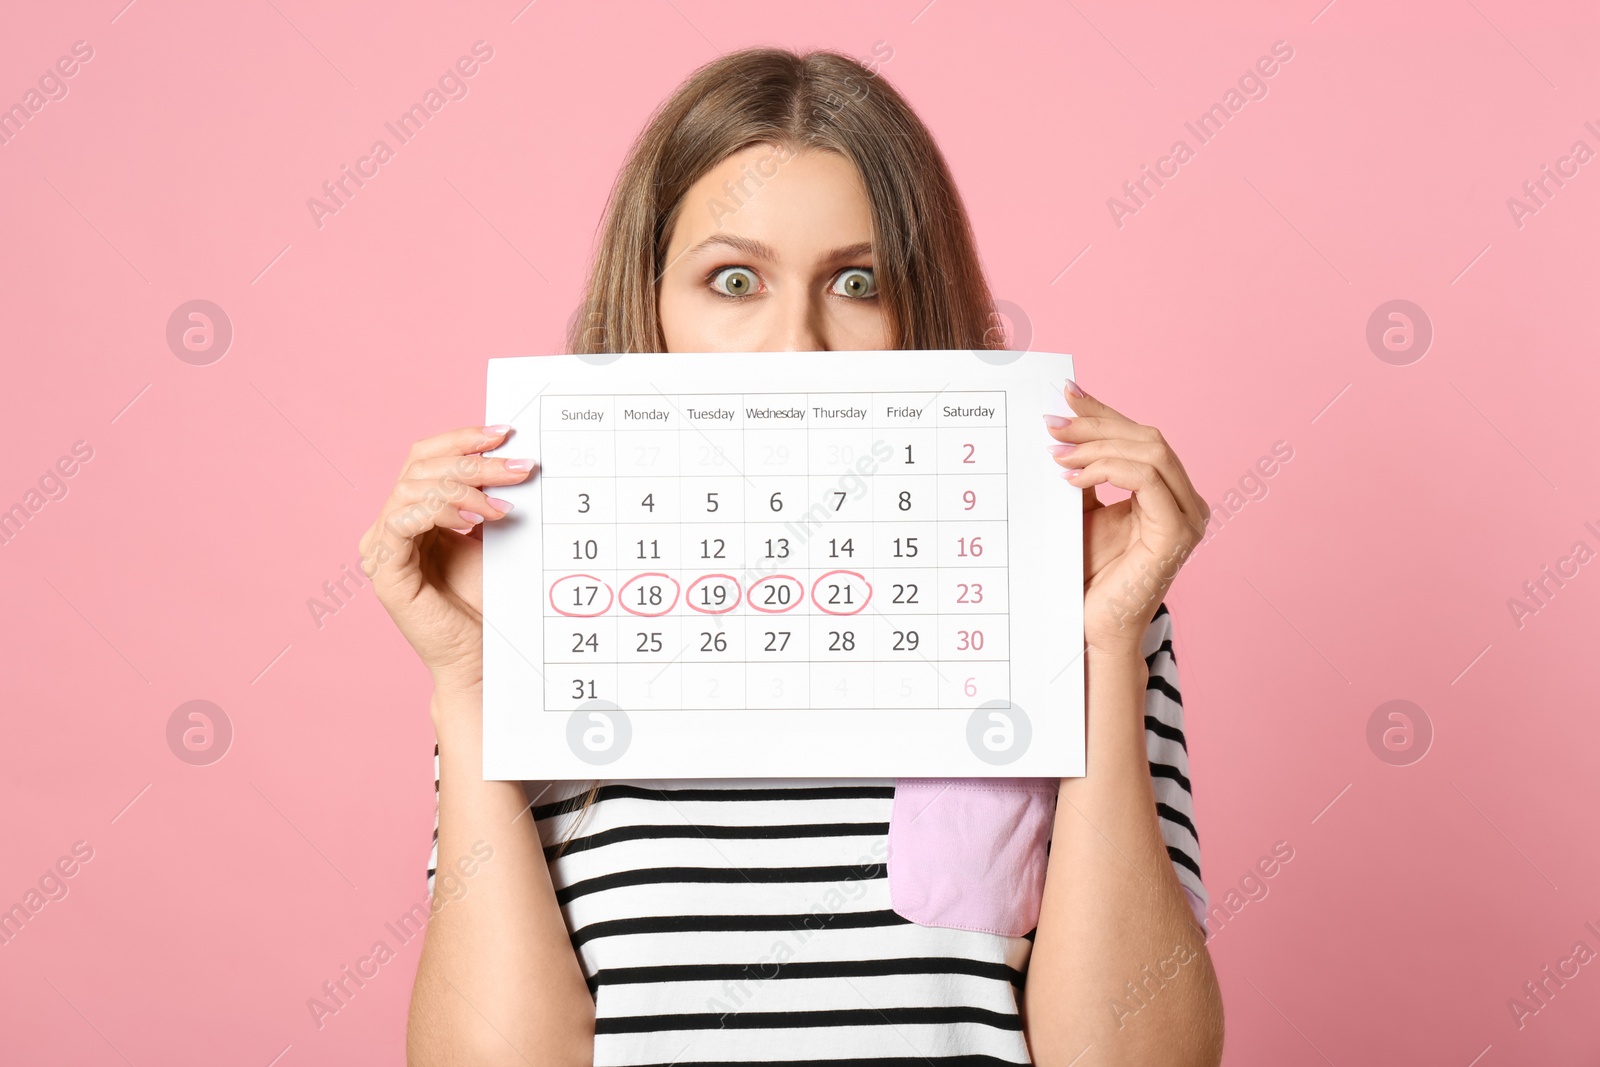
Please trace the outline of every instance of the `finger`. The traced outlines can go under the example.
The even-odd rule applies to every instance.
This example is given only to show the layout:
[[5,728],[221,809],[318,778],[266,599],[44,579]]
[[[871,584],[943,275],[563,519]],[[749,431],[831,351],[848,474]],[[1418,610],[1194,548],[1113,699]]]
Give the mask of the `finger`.
[[476,488],[457,485],[448,490],[437,482],[402,480],[396,486],[380,515],[362,539],[360,549],[364,568],[375,581],[380,570],[393,576],[415,560],[417,540],[434,529],[469,531],[483,521],[499,519],[511,510],[509,502],[490,497]]
[[1071,379],[1067,379],[1063,389],[1063,395],[1074,412],[1079,415],[1092,416],[1118,420],[1138,426],[1136,422],[1096,397],[1087,393]]
[[1150,464],[1116,457],[1093,460],[1081,468],[1070,469],[1062,473],[1070,483],[1084,487],[1104,483],[1112,484],[1134,494],[1142,515],[1156,531],[1175,543],[1194,535],[1194,529],[1156,468]]
[[1154,467],[1184,513],[1196,528],[1203,529],[1207,519],[1203,504],[1172,449],[1163,441],[1154,442],[1108,439],[1076,444],[1059,444],[1047,446],[1053,460],[1063,468],[1082,468],[1095,459],[1120,458],[1148,464]]
[[1181,461],[1162,438],[1162,443],[1167,453],[1164,463],[1157,464],[1164,479],[1177,497],[1185,512],[1192,517],[1202,535],[1209,522],[1211,509],[1190,478]]
[[[1092,457],[1085,454],[1086,445],[1066,444],[1053,444],[1046,447],[1055,463],[1065,469],[1082,468]],[[1099,499],[1095,487],[1090,485],[1082,487],[1082,511],[1086,513],[1108,506]]]
[[461,427],[413,442],[406,460],[406,467],[421,459],[481,452],[494,447],[504,441],[512,429],[507,423],[488,426],[471,426]]
[[1156,459],[1144,458],[1157,465],[1182,508],[1191,515],[1202,530],[1209,521],[1210,509],[1196,489],[1179,460],[1157,428],[1133,422],[1094,398],[1086,395],[1074,396],[1070,380],[1066,398],[1075,405],[1075,410],[1099,410],[1108,414],[1076,416],[1071,418],[1051,415],[1044,416],[1048,434],[1062,444],[1077,444],[1097,440],[1114,440],[1120,437],[1153,444],[1163,451]]
[[1113,413],[1113,416],[1080,416],[1066,417],[1047,414],[1043,417],[1048,435],[1058,441],[1079,443],[1090,440],[1117,437],[1153,441],[1159,439],[1159,431],[1154,428],[1135,423]]
[[488,457],[474,454],[423,458],[411,463],[403,474],[406,480],[453,482],[474,486],[518,484],[530,478],[538,467],[537,460],[518,458]]
[[440,508],[435,518],[435,526],[440,529],[446,529],[465,536],[480,528],[485,521],[482,515],[450,506]]
[[470,512],[485,520],[498,520],[513,510],[512,502],[488,495],[482,490],[464,483],[439,480],[419,480],[405,479],[397,484],[391,499],[396,511],[408,508],[417,510],[418,517],[430,511],[452,509],[461,514]]

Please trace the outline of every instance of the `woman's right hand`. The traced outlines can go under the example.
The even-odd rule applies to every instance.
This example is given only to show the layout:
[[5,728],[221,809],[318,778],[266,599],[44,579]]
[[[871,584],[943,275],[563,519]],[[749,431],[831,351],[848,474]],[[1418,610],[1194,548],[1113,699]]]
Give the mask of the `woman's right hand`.
[[498,446],[510,432],[510,426],[464,427],[418,441],[412,447],[386,504],[359,544],[363,569],[388,613],[431,672],[436,688],[477,691],[482,679],[482,522],[501,519],[512,509],[509,502],[487,495],[481,488],[520,483],[532,476],[538,464],[530,459],[484,457],[480,452]]

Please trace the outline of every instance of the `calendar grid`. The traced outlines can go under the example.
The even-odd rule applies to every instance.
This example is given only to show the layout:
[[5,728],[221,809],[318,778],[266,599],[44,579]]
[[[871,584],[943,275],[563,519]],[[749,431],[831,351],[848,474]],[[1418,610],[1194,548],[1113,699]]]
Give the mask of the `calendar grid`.
[[[688,650],[689,641],[681,641],[679,650],[672,660],[662,668],[663,673],[677,664],[677,672],[679,697],[678,702],[680,707],[686,706],[685,693],[686,679],[680,661]],[[677,542],[681,559],[683,541],[683,512],[681,506],[677,510]],[[681,419],[682,415],[681,407],[668,396],[668,402]],[[676,457],[677,473],[681,478],[683,465],[681,453]]]
[[1084,691],[1082,491],[1061,480],[1037,414],[1073,414],[1059,382],[1075,377],[1072,356],[1030,351],[1005,354],[944,350],[566,355],[490,359],[485,424],[511,423],[517,444],[485,454],[530,455],[538,475],[503,491],[516,514],[483,526],[484,658],[484,779],[791,779],[815,776],[955,778],[1066,777],[1087,774]]
[[[747,669],[740,673],[742,698],[741,707],[749,708],[749,670]],[[741,419],[740,434],[740,455],[741,463],[747,462],[748,453],[746,425]],[[746,544],[744,555],[744,570],[748,573],[749,559],[748,543]],[[749,509],[746,505],[742,518],[742,522],[747,530]],[[744,473],[742,469],[735,468],[748,484],[751,480]],[[747,539],[741,537],[742,543]],[[741,394],[741,404],[743,398]]]
[[[762,393],[715,393],[699,392],[673,397],[658,390],[654,397],[645,393],[612,393],[603,397],[555,396],[546,395],[545,402],[578,406],[586,403],[594,407],[592,425],[577,424],[582,428],[555,430],[556,435],[579,436],[596,441],[594,448],[610,448],[609,469],[610,485],[603,487],[611,493],[609,524],[612,544],[605,557],[597,558],[594,541],[584,541],[583,523],[553,517],[567,512],[555,510],[569,499],[567,490],[552,492],[550,487],[563,479],[588,477],[581,468],[583,448],[575,450],[573,470],[560,463],[550,464],[541,476],[540,500],[547,529],[567,525],[579,528],[578,539],[575,543],[575,556],[581,561],[586,558],[596,563],[590,569],[599,572],[596,578],[597,585],[603,586],[609,571],[614,589],[605,590],[607,606],[591,616],[576,610],[569,613],[556,605],[556,585],[578,575],[556,576],[560,573],[545,542],[552,536],[541,536],[540,574],[547,589],[543,595],[547,604],[556,611],[554,616],[547,609],[544,614],[554,623],[558,615],[568,617],[578,630],[576,647],[569,643],[553,645],[547,640],[547,660],[553,665],[578,667],[585,664],[588,669],[580,672],[593,679],[607,678],[611,699],[623,706],[629,706],[621,697],[619,686],[626,688],[622,676],[642,677],[639,667],[660,664],[648,681],[652,684],[669,671],[675,671],[677,700],[674,704],[660,706],[685,710],[713,710],[730,707],[751,708],[754,697],[751,688],[750,666],[765,666],[774,668],[773,678],[780,685],[779,675],[805,681],[804,703],[761,704],[762,707],[822,708],[836,706],[880,707],[911,710],[969,706],[966,699],[973,697],[973,681],[982,674],[974,671],[974,677],[967,677],[964,696],[960,678],[956,678],[954,687],[944,668],[954,665],[994,665],[999,674],[981,675],[984,679],[976,688],[977,694],[995,693],[997,680],[1002,691],[1000,697],[1009,703],[1012,683],[1011,640],[1007,605],[1011,603],[1012,585],[1009,580],[1010,568],[1009,494],[1004,491],[1004,481],[1009,465],[1009,451],[1006,440],[1007,415],[1005,405],[1006,394],[1003,390],[981,389],[959,394],[974,406],[965,411],[984,412],[989,419],[998,414],[998,422],[975,422],[961,425],[975,429],[972,441],[982,441],[985,450],[998,446],[1000,458],[999,470],[995,471],[990,467],[977,468],[985,472],[973,477],[943,470],[948,442],[960,441],[968,435],[952,435],[946,432],[953,426],[933,415],[933,406],[941,393],[928,390],[917,390],[898,393],[891,390],[839,390],[822,393],[805,391]],[[778,570],[797,570],[806,580],[790,579],[800,585],[799,602],[793,609],[783,609],[772,618],[784,622],[792,620],[805,627],[804,659],[772,658],[754,658],[747,653],[753,649],[751,637],[762,618],[750,609],[754,606],[745,603],[759,583],[775,577],[787,577],[782,574],[765,574],[766,564],[757,565],[756,543],[751,539],[759,536],[759,529],[765,523],[754,518],[758,515],[766,516],[761,507],[766,497],[766,490],[759,488],[747,472],[752,462],[752,436],[760,440],[770,429],[778,440],[792,428],[776,422],[766,423],[754,422],[752,402],[781,401],[787,404],[802,403],[806,405],[800,419],[800,439],[804,441],[804,463],[799,472],[770,476],[798,482],[806,488],[800,494],[799,503],[803,510],[797,531],[794,520],[784,520],[784,530],[804,539],[798,547],[803,549],[804,564],[798,562]],[[683,585],[666,573],[660,575],[678,589],[673,605],[658,616],[641,610],[624,609],[620,599],[626,590],[635,589],[643,596],[643,586],[631,585],[649,574],[638,574],[628,579],[631,568],[624,566],[623,517],[624,502],[619,488],[625,479],[631,480],[626,484],[647,485],[652,498],[658,493],[664,501],[673,493],[675,513],[672,528],[674,536],[675,559],[661,564],[663,572],[672,572],[685,580]],[[816,459],[817,435],[826,429],[835,431],[838,439],[850,439],[849,430],[866,431],[856,435],[855,440],[867,442],[867,451],[875,456],[885,442],[879,432],[886,432],[892,441],[896,431],[903,431],[912,443],[890,448],[889,459],[880,466],[874,466],[870,472],[858,463],[853,471],[848,465],[819,471]],[[893,650],[911,652],[937,676],[929,696],[911,704],[896,704],[881,700],[885,685],[895,680],[893,674],[885,674],[884,670],[890,666],[906,667],[912,661],[909,656],[896,659],[885,655],[890,649],[887,642],[908,637],[912,643],[909,648]],[[690,532],[687,513],[690,494],[682,488],[694,484],[693,494],[698,497],[702,485],[714,486],[708,493],[740,501],[740,515],[735,519],[724,519],[716,522],[702,521],[695,526],[713,531],[702,544],[700,566],[689,566],[689,544],[684,538],[698,539],[698,535]],[[621,445],[631,433],[639,433],[649,439],[653,434],[671,442],[673,463],[669,488],[657,489],[659,472],[643,473],[625,465]],[[622,632],[626,624],[637,622],[644,626],[646,618],[653,620],[659,618],[663,623],[663,633],[650,633],[656,639],[673,627],[681,646],[676,654],[664,663],[654,658],[634,659],[631,653],[631,642],[624,644]],[[982,591],[982,584],[969,580],[969,584],[954,585],[957,578],[973,574],[992,574],[995,569],[1002,571],[1003,603],[998,610],[975,611],[968,608],[956,612],[946,601],[948,592],[945,588],[947,574],[953,583],[951,589],[960,588],[964,597],[967,590]],[[709,402],[737,403],[739,408],[725,414],[738,422],[738,463],[728,454],[732,436],[724,429],[712,427],[708,433],[685,416],[683,408],[692,402],[702,400]],[[717,678],[715,667],[720,666],[740,666],[737,675],[739,687],[731,691],[738,694],[737,706],[727,697],[719,703],[709,704],[692,699],[689,689],[690,667],[698,669],[695,678]],[[692,438],[691,429],[706,443],[707,448],[700,458],[703,466],[709,457],[719,457],[754,494],[747,493],[744,486],[737,486],[737,493],[727,492],[728,483],[718,483],[718,475],[691,470],[690,454],[682,444]],[[927,610],[903,610],[890,614],[883,610],[881,593],[887,593],[889,587],[875,591],[860,571],[876,579],[881,572],[900,572],[908,575],[904,582],[891,588],[911,590],[908,604],[930,605]],[[861,607],[847,614],[833,612],[818,601],[816,584],[829,575],[840,573],[851,576],[839,579],[839,585],[832,587],[836,596],[843,588],[846,604],[851,603],[853,578],[860,578],[865,599]],[[850,478],[862,489],[861,498],[865,498],[866,518],[831,520],[826,507],[837,494],[837,505],[842,507],[846,502],[845,491],[829,488],[819,503],[813,503],[820,486],[826,486],[833,477],[838,479],[831,484],[843,487]],[[672,418],[662,415],[662,429],[658,429],[651,423],[638,426],[624,425],[623,412],[633,415],[635,409],[623,407],[625,403],[636,398],[648,398],[653,401],[665,401],[672,409]],[[708,598],[710,586],[701,584],[713,578],[718,579],[717,590],[725,596],[731,587],[738,594],[734,606],[725,610],[726,614],[705,608],[692,608],[686,600],[697,587]],[[735,655],[711,658],[696,655],[695,638],[688,635],[688,630],[696,616],[690,612],[703,612],[705,616],[705,631],[716,636],[716,647],[719,652],[724,646]],[[844,700],[846,696],[821,698],[817,690],[818,668],[827,668],[820,677],[839,679],[841,688],[853,672],[858,681],[848,684],[859,687],[865,681],[866,695],[856,695],[860,689],[852,690],[845,705],[827,704],[826,699]],[[991,508],[995,486],[1000,486],[1000,506],[992,512],[984,511],[977,514],[990,516],[958,521],[945,515],[960,513],[951,510],[949,500],[959,501],[961,486],[971,484],[974,488],[966,491],[965,496],[970,499],[967,510],[975,510],[978,499],[989,501],[985,506]],[[985,649],[983,644],[975,643],[962,646],[965,655],[948,655],[944,643],[953,626],[962,622],[974,624],[971,629],[958,631],[964,641],[999,643],[993,654],[971,654]],[[905,473],[897,470],[894,461],[901,447],[906,449],[906,465],[912,465],[913,446],[925,454],[930,443],[932,447],[932,469]],[[924,483],[932,486],[932,512],[920,518],[901,520],[894,518],[896,503],[904,501],[909,505],[901,510],[911,511],[910,500],[923,499],[929,495]],[[853,654],[839,659],[823,659],[818,637],[825,632],[837,641],[842,633],[852,641],[846,648]],[[544,706],[549,711],[565,711],[573,707],[577,698],[569,686],[566,693],[558,693],[547,689]],[[561,649],[569,649],[580,656],[585,648],[583,632],[593,624],[592,640],[604,635],[604,646],[596,646],[596,658],[575,660],[561,653]],[[861,411],[865,421],[858,423],[840,423],[828,426],[813,426],[817,420],[830,421],[822,412],[828,411],[832,419],[845,419],[862,401],[849,402],[851,397],[864,398],[869,406]],[[725,559],[727,571],[735,571],[735,560],[742,564],[743,577],[718,573],[702,574],[691,582],[691,574],[697,570],[709,571],[716,567],[712,559]],[[920,538],[926,543],[929,530],[932,534],[931,561],[921,552],[903,553],[902,549]],[[947,547],[943,544],[946,533],[964,532],[955,543],[957,547],[951,562],[946,562]],[[933,659],[924,651],[919,633],[931,626],[931,642],[937,650]],[[874,417],[872,405],[879,397],[907,401],[898,407],[882,407]],[[919,590],[912,580],[925,581],[931,575],[932,586],[925,601],[918,601]],[[914,410],[919,403],[926,406],[916,414],[916,421],[896,422],[895,418],[910,418],[903,414],[884,414],[884,410],[895,412]],[[893,531],[893,527],[902,521],[911,532],[889,540],[882,531]],[[836,614],[841,621],[836,631],[825,631],[828,617]],[[740,549],[736,556],[732,552],[726,558],[721,554],[723,549],[734,544],[735,531]],[[820,557],[827,534],[835,533],[834,539],[825,541],[830,556],[825,560]],[[647,528],[650,522],[660,521],[632,518],[635,528]],[[725,545],[716,528],[724,523],[729,525]],[[907,560],[913,556],[922,556],[923,566],[912,566]],[[551,429],[552,420],[541,419],[541,434]],[[839,557],[840,541],[849,546],[846,557]],[[838,521],[841,528],[830,529],[824,526],[824,521]],[[983,602],[987,609],[988,601],[981,601],[976,601],[958,600],[962,605]],[[641,548],[640,567],[649,566]],[[948,497],[944,490],[948,488],[958,491],[955,497]],[[1000,562],[986,562],[982,558],[986,554],[993,560],[998,554]],[[713,542],[717,542],[716,556],[711,555],[709,546]],[[866,559],[865,563],[858,563],[857,542],[862,546],[859,558]],[[609,650],[609,659],[602,658],[600,647]],[[895,630],[894,625],[902,618],[904,630]],[[583,681],[579,680],[577,694],[584,694]],[[901,680],[908,694],[912,691],[902,675]],[[887,556],[889,544],[894,546],[894,557]],[[794,631],[786,631],[786,640],[799,634]],[[971,454],[974,444],[960,445]],[[994,403],[993,407],[978,407],[979,399],[985,404]],[[978,551],[981,537],[986,552]],[[734,681],[728,672],[722,672],[729,682]],[[971,706],[984,701],[981,694]],[[752,581],[752,576],[759,573],[765,576]],[[639,652],[646,653],[647,649],[642,642]],[[603,665],[607,669],[603,672],[593,669]],[[657,551],[652,540],[652,559]],[[724,578],[730,579],[731,586],[720,581]],[[992,534],[1000,533],[998,544]],[[781,491],[786,497],[790,489],[785,488]],[[993,431],[986,437],[980,436],[986,431]],[[602,428],[605,421],[609,421],[611,426]],[[900,490],[901,485],[908,485],[910,489]],[[566,534],[555,534],[556,538],[564,538]],[[668,692],[674,688],[669,679]],[[560,413],[565,417],[569,414],[564,410]],[[664,591],[665,584],[656,586]],[[771,447],[763,443],[756,447]],[[816,516],[819,511],[822,516],[821,521]],[[640,403],[639,410],[648,406]],[[786,543],[785,558],[789,555]],[[768,552],[773,551],[769,541]],[[803,668],[797,674],[794,668]],[[720,465],[712,460],[713,467]],[[596,527],[597,532],[606,527]],[[835,566],[842,562],[847,566]],[[609,411],[601,412],[607,406]]]
[[[808,474],[809,472],[809,459],[812,455],[811,420],[804,420],[804,429],[806,444],[806,454],[808,461]],[[808,666],[806,681],[807,686],[806,695],[808,703],[812,703],[814,699],[813,695],[814,681],[812,674]],[[807,656],[810,657],[809,643],[811,635],[807,633],[808,647]],[[810,401],[810,394],[806,393],[806,401],[809,407]],[[807,562],[810,563],[810,554],[808,546],[807,553]],[[809,493],[809,480],[808,482],[808,495]],[[811,605],[807,605],[808,610]]]
[[[1009,563],[1011,557],[1010,534],[1011,529],[1009,508],[1010,502],[1010,492],[1005,496],[1005,520],[1003,528],[1007,539],[1006,550],[1006,557],[1008,564],[1005,569],[1006,601],[1008,605],[1012,603],[1010,578],[1011,570]],[[1003,466],[1006,470],[1010,471],[1009,442],[1009,434],[1002,435]],[[1011,691],[1010,676],[1010,665],[1008,660],[1007,668],[1008,672],[1008,705]],[[1008,618],[1008,645],[1010,635]]]
[[[618,567],[613,573],[613,578],[619,597],[621,593],[620,581],[621,567],[621,532],[620,513],[613,499],[612,520],[614,555],[613,563]],[[614,446],[611,452],[612,465],[612,486],[616,485],[619,474],[617,451]],[[620,675],[619,667],[612,666],[613,679]],[[614,681],[613,690],[614,694],[617,687]],[[615,438],[615,429],[610,432]],[[614,696],[612,702],[617,702]],[[615,408],[612,415],[615,416]]]

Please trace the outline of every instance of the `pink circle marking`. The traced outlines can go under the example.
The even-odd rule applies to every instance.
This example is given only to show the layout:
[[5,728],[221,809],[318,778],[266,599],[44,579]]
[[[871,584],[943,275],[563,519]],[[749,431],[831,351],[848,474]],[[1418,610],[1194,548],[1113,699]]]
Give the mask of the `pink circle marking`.
[[[620,605],[624,611],[637,616],[650,617],[656,617],[663,616],[670,612],[677,602],[681,591],[679,583],[668,575],[661,572],[645,572],[632,577],[620,587],[619,594]],[[625,595],[628,588],[638,581],[650,577],[655,577],[664,579],[672,584],[673,588],[672,599],[662,610],[654,612],[633,609],[627,602]]]
[[[685,599],[691,610],[710,615],[719,615],[732,611],[741,601],[743,593],[737,579],[728,574],[715,573],[704,575],[692,582],[686,593]],[[719,609],[701,608],[694,603],[692,595],[695,589],[705,582],[714,578],[726,579],[736,595],[734,601],[725,607]]]
[[[793,576],[780,574],[763,577],[752,584],[746,595],[750,607],[762,613],[775,614],[784,613],[793,609],[803,602],[805,594],[805,588],[803,582]],[[801,593],[788,605],[770,609],[760,606],[755,596],[755,590],[766,583],[784,580],[795,583],[799,588]]]
[[[557,579],[550,587],[549,598],[551,607],[558,613],[566,617],[589,618],[596,617],[605,613],[610,608],[615,596],[613,590],[602,580],[595,576],[587,574],[570,574]],[[567,611],[555,603],[555,593],[558,586],[570,578],[587,578],[596,582],[607,592],[608,598],[604,606],[594,612],[579,612]]]
[[[870,584],[861,573],[845,570],[833,570],[825,573],[817,578],[811,589],[811,598],[813,603],[818,609],[827,614],[839,616],[846,616],[858,614],[865,608],[870,601],[873,589]],[[849,611],[835,611],[824,605],[817,598],[816,591],[822,582],[830,577],[841,574],[850,576],[860,580],[867,590],[867,595],[860,605]]]

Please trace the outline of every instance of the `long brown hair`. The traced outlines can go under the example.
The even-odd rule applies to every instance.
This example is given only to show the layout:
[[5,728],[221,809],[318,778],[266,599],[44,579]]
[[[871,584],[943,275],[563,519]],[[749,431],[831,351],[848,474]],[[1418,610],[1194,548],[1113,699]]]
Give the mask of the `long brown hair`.
[[[708,171],[734,153],[753,146],[836,152],[852,162],[864,182],[871,212],[874,274],[896,346],[902,349],[961,349],[1004,348],[1004,335],[978,256],[969,218],[943,157],[929,131],[898,92],[883,77],[854,58],[829,49],[798,53],[780,48],[760,47],[729,53],[695,70],[658,109],[635,140],[610,194],[584,298],[566,339],[569,353],[665,352],[657,310],[656,284],[665,267],[665,250],[687,191]],[[560,802],[559,808],[579,813],[554,855],[564,851],[601,787],[597,780],[580,803]]]

